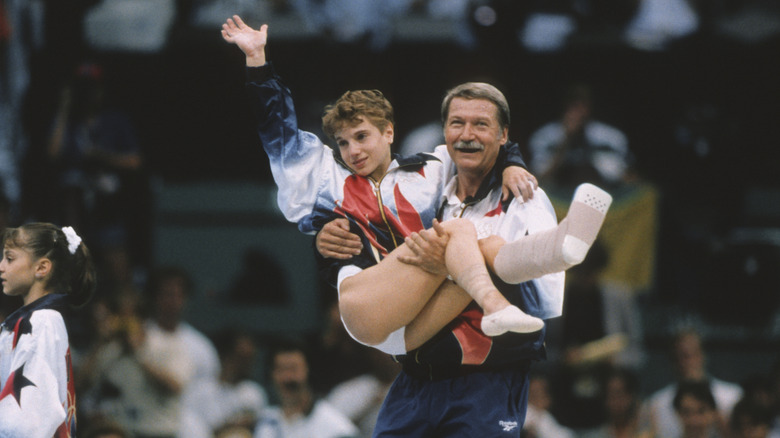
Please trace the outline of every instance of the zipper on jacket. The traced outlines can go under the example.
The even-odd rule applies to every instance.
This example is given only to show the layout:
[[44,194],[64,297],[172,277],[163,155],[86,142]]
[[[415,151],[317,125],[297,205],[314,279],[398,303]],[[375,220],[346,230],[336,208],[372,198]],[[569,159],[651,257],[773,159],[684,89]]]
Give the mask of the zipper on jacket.
[[394,232],[388,220],[384,211],[384,207],[381,192],[381,183],[387,174],[386,172],[381,178],[377,181],[370,177],[367,178],[371,181],[374,186],[374,191],[380,215],[388,230],[393,243],[395,249],[399,246]]

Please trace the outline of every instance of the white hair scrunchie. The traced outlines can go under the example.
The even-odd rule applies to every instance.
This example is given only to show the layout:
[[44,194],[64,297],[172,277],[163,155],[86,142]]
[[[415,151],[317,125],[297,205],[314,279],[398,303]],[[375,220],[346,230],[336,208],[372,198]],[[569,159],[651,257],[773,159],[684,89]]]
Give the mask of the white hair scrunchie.
[[63,227],[62,230],[66,237],[68,244],[68,249],[70,254],[74,254],[82,241],[81,237],[76,234],[75,230],[71,227]]

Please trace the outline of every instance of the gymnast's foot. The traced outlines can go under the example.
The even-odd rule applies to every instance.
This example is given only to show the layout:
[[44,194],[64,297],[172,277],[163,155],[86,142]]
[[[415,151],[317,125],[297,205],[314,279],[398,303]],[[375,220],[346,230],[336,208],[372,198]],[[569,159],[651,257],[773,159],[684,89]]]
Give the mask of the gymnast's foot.
[[567,226],[562,248],[563,259],[570,265],[578,264],[583,261],[599,232],[612,201],[612,197],[607,192],[592,184],[585,183],[578,186],[575,192],[566,218]]
[[545,323],[540,319],[527,314],[514,305],[510,305],[500,310],[487,315],[483,316],[481,326],[483,333],[491,337],[500,335],[507,332],[530,333],[541,330]]

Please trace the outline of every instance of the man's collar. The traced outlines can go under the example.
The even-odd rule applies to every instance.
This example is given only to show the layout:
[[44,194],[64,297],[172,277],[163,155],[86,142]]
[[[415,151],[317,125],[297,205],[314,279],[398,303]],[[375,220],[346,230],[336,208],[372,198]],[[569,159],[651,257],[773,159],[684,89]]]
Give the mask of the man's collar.
[[460,199],[457,197],[458,177],[456,174],[446,185],[442,193],[442,199],[440,205],[457,205],[461,203]]

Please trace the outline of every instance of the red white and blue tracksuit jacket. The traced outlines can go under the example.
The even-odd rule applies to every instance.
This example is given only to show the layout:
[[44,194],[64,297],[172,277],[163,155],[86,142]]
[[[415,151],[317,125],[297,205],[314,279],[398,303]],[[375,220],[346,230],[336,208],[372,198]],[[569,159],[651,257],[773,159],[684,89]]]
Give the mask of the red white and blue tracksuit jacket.
[[63,438],[76,436],[76,414],[75,395],[67,330],[61,312],[65,305],[65,295],[50,294],[20,308],[7,317],[0,327],[0,437],[18,438]]

